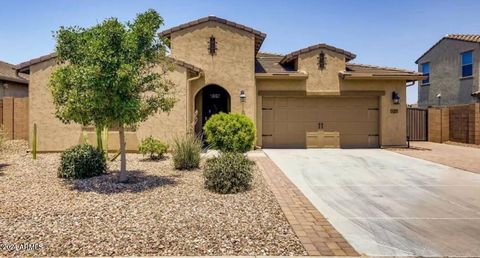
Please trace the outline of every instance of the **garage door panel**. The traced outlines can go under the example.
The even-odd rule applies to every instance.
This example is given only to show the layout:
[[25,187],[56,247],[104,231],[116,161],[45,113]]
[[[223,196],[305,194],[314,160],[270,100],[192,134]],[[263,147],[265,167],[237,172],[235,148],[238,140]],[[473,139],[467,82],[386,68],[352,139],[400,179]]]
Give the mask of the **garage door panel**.
[[275,105],[275,98],[263,98],[262,101],[262,107],[265,108],[273,108]]
[[366,135],[371,134],[377,134],[378,132],[378,127],[376,123],[368,122],[342,122],[338,121],[336,122],[325,122],[324,125],[324,130],[327,131],[337,131],[342,133],[351,134],[362,134]]
[[276,108],[287,107],[288,107],[288,98],[275,98],[275,99],[274,103]]
[[275,121],[274,116],[273,108],[272,110],[267,110],[264,108],[262,112],[262,118],[264,122],[273,122]]
[[338,132],[340,136],[340,144],[342,148],[378,147],[378,113],[378,97],[372,97],[367,98],[343,97],[327,98],[317,97],[263,97],[263,107],[271,107],[271,110],[264,110],[263,114],[263,134],[272,134],[272,138],[267,136],[263,142],[265,147],[292,148],[305,147],[306,141],[306,132],[316,132],[319,127],[319,123],[323,123],[325,132]]

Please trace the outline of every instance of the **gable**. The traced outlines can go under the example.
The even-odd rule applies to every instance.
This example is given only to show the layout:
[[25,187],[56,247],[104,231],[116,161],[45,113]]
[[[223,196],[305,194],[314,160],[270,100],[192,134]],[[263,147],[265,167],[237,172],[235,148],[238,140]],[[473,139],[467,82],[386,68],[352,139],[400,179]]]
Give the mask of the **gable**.
[[266,36],[266,34],[254,29],[225,19],[219,18],[215,16],[210,16],[202,18],[183,24],[179,25],[161,32],[159,35],[166,38],[171,39],[171,35],[176,32],[191,28],[204,23],[211,22],[222,24],[231,28],[233,28],[239,31],[243,31],[249,33],[253,35],[255,39],[255,53],[258,52]]
[[461,39],[444,37],[441,39],[431,47],[414,62],[417,64],[427,62],[430,57],[434,55],[443,55],[445,51],[450,52],[460,53],[466,51],[479,48],[480,44],[479,42],[463,40]]

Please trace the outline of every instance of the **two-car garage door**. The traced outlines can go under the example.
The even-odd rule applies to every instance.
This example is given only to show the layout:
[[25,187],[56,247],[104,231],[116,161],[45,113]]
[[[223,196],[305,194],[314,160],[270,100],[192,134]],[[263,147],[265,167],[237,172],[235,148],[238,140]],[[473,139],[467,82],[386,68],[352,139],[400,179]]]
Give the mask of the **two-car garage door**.
[[262,97],[262,143],[264,148],[304,148],[306,145],[306,133],[321,130],[328,132],[338,132],[340,135],[340,147],[345,148],[367,148],[378,147],[379,143],[379,108],[378,97],[267,97]]

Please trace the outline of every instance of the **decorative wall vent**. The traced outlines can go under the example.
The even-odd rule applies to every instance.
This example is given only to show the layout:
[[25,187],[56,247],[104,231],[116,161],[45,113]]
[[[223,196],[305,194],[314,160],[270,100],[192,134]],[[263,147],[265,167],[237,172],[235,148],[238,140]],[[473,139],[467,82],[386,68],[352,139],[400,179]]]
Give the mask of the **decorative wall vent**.
[[215,37],[212,35],[209,39],[209,44],[208,51],[209,49],[209,54],[213,56],[214,55],[216,54],[217,46],[216,47],[217,43]]
[[325,53],[322,51],[321,51],[318,58],[318,65],[319,69],[323,70],[324,69],[325,69],[326,64],[326,60]]

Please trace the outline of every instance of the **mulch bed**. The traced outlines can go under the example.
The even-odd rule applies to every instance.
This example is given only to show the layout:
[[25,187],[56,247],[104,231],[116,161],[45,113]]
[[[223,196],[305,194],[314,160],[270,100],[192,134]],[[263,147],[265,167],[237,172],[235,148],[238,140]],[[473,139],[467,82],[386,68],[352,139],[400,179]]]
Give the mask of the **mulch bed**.
[[73,256],[206,255],[307,255],[306,251],[288,223],[274,196],[257,170],[252,189],[243,193],[231,195],[223,195],[212,193],[204,188],[201,170],[179,172],[174,170],[170,157],[158,162],[147,161],[137,154],[127,154],[127,166],[130,171],[131,183],[122,185],[116,182],[115,170],[118,170],[119,161],[108,164],[112,173],[90,179],[69,181],[57,178],[56,172],[59,162],[59,154],[39,154],[35,161],[27,154],[25,142],[11,143],[0,157],[0,256],[24,255],[45,256]]

